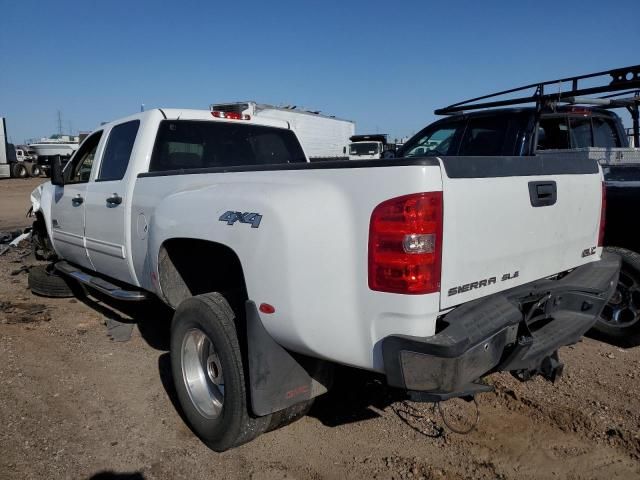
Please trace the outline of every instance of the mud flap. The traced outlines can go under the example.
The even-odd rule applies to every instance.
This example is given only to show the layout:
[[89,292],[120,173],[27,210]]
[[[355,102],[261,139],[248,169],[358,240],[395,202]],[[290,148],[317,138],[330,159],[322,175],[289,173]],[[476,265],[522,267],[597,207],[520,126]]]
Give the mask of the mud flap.
[[327,392],[329,387],[332,375],[331,365],[327,362],[302,356],[288,351],[281,346],[271,337],[262,324],[255,302],[247,301],[246,306],[249,376],[251,403],[253,413],[259,416],[267,415],[313,398]]

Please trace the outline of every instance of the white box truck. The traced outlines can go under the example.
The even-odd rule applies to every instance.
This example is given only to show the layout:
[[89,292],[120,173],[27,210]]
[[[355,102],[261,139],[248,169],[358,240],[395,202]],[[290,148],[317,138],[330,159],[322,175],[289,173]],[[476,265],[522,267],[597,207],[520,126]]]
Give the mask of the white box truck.
[[355,122],[337,118],[333,116],[322,115],[317,111],[311,111],[299,109],[295,106],[286,106],[282,107],[265,104],[260,104],[254,101],[213,104],[210,107],[212,113],[219,118],[232,118],[238,115],[243,115],[251,118],[281,120],[286,121],[297,136],[307,157],[310,161],[347,159],[350,137],[354,135],[355,129]]

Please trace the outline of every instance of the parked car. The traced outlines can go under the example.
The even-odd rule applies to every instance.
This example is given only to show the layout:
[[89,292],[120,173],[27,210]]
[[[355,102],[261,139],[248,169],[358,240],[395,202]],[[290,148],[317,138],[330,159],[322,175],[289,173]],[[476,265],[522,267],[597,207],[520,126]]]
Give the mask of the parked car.
[[[329,390],[334,364],[383,374],[389,386],[405,390],[416,400],[437,401],[492,390],[479,379],[494,371],[511,371],[523,380],[539,374],[553,380],[562,370],[557,348],[577,341],[590,329],[614,291],[619,271],[619,257],[602,253],[603,174],[596,161],[582,161],[569,165],[559,160],[486,156],[487,169],[455,157],[309,163],[294,132],[286,121],[212,111],[154,109],[107,124],[87,137],[64,170],[60,161],[53,163],[51,181],[33,191],[32,201],[37,220],[33,230],[50,244],[58,259],[51,270],[31,269],[29,280],[33,293],[48,295],[72,294],[67,282],[76,282],[120,300],[139,301],[155,296],[175,310],[171,330],[171,365],[178,398],[192,429],[214,450],[225,450],[248,441],[267,430],[301,416],[315,397]],[[552,186],[560,201],[547,197]]]

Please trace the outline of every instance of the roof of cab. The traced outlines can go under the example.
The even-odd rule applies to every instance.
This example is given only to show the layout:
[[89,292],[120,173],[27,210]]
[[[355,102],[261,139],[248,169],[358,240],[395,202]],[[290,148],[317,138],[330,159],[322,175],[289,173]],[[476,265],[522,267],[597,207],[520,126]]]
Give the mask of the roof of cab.
[[209,110],[195,109],[156,108],[117,119],[102,125],[95,130],[110,128],[115,125],[134,120],[143,120],[160,115],[168,120],[188,120],[248,124],[268,126],[279,128],[290,129],[290,125],[287,121],[275,119],[267,118],[254,117],[248,120],[235,120],[213,117]]
[[[444,116],[438,120],[438,122],[450,119],[468,118],[487,117],[501,115],[507,115],[530,114],[536,111],[535,107],[517,107],[513,108],[498,108],[465,112]],[[583,115],[583,112],[572,112],[572,109],[577,108],[584,110],[588,110],[593,114],[614,118],[618,117],[616,113],[606,109],[595,107],[591,107],[568,105],[562,105],[553,110],[543,110],[542,115],[570,114]]]

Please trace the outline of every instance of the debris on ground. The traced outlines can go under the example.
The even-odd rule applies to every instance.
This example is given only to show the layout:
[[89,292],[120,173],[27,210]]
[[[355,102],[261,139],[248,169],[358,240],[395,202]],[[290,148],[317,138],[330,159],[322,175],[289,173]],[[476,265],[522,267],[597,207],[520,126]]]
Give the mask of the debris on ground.
[[112,340],[116,342],[128,342],[131,338],[134,326],[134,323],[129,323],[121,322],[109,317],[107,317],[105,321],[107,328],[107,333]]
[[[18,247],[21,242],[30,238],[31,234],[31,228],[26,228],[23,234],[21,231],[9,232],[0,232],[0,244],[2,245],[0,248],[0,256],[4,254],[11,248]],[[1,240],[7,239],[8,240],[5,242]],[[17,235],[13,235],[17,233]]]
[[32,303],[16,303],[8,301],[0,301],[0,323],[10,324],[25,323],[34,323],[46,321],[47,322],[51,320],[51,316],[48,309],[44,304]]

